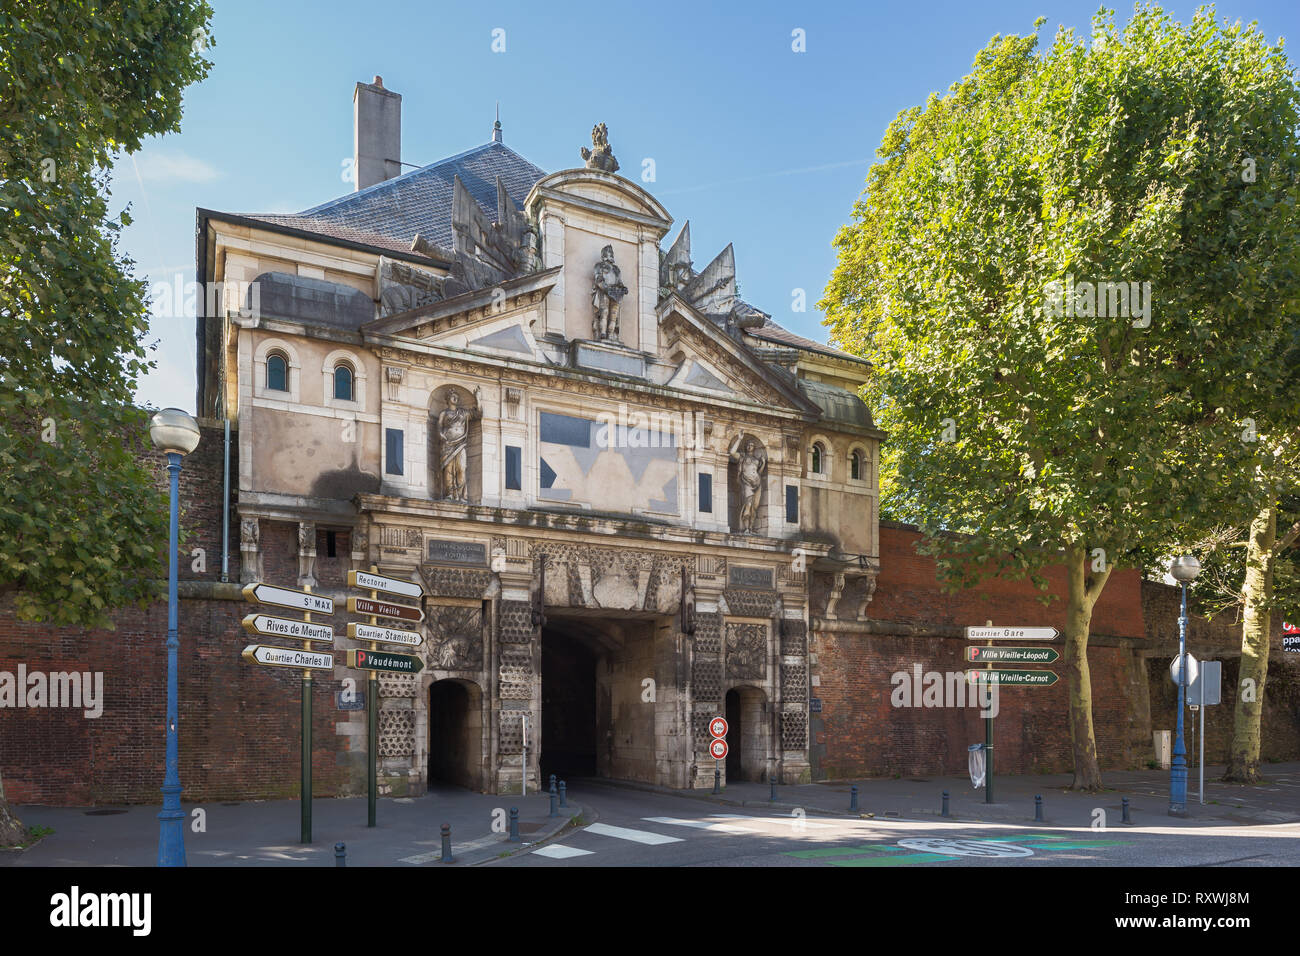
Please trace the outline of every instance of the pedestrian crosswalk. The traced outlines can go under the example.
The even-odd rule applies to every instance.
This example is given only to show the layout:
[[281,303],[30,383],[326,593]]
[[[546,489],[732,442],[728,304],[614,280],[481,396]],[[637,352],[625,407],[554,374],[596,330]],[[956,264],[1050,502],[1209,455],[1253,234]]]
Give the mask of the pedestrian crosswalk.
[[[640,818],[640,822],[653,825],[656,829],[645,829],[599,823],[594,823],[574,832],[564,843],[552,843],[530,851],[534,855],[557,860],[586,857],[628,842],[648,846],[656,846],[683,842],[684,837],[671,835],[672,830],[714,835],[746,835],[791,836],[809,829],[825,830],[834,828],[835,824],[808,821],[802,816],[751,816],[739,814],[710,814],[699,818],[682,818],[662,816]],[[592,840],[588,837],[608,838],[604,840]]]

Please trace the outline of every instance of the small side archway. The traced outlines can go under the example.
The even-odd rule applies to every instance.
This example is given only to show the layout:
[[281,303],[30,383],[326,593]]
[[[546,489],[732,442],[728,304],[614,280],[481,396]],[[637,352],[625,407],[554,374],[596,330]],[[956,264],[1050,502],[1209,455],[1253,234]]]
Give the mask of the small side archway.
[[765,711],[766,696],[760,688],[740,684],[727,691],[724,701],[725,717],[728,723],[726,770],[727,780],[759,782],[765,779],[770,771],[768,764],[768,738]]
[[428,779],[430,784],[449,784],[479,791],[485,790],[482,757],[482,692],[478,685],[470,681],[455,679],[443,679],[433,683],[429,690],[429,724]]

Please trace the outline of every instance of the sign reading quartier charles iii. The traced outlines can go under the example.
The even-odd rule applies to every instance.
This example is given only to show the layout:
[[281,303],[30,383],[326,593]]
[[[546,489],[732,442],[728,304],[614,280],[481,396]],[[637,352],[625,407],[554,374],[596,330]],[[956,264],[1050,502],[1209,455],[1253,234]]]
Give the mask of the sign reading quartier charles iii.
[[262,645],[247,645],[242,654],[244,658],[262,665],[313,669],[332,670],[334,663],[332,654],[291,648]]
[[348,587],[376,590],[408,598],[421,598],[424,593],[422,587],[417,583],[388,577],[363,571],[351,570],[348,574]]
[[242,591],[245,600],[255,603],[283,607],[305,612],[334,614],[334,603],[331,598],[303,591],[294,590],[261,583],[253,583],[245,586]]
[[973,627],[969,626],[965,629],[965,638],[970,641],[1011,639],[1020,640],[1054,640],[1059,635],[1059,631],[1054,627],[1031,626],[1027,627]]
[[333,642],[335,636],[331,626],[309,623],[304,621],[274,617],[262,614],[253,614],[243,618],[242,625],[246,631],[253,634],[314,641]]

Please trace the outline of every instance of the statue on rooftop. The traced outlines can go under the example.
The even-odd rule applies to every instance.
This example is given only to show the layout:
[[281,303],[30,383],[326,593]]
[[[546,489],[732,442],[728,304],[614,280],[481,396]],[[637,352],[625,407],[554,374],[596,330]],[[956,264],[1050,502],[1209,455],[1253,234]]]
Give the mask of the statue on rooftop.
[[586,168],[613,173],[619,169],[619,165],[611,150],[609,143],[606,124],[601,123],[594,126],[592,130],[593,149],[582,147],[579,152],[586,163]]

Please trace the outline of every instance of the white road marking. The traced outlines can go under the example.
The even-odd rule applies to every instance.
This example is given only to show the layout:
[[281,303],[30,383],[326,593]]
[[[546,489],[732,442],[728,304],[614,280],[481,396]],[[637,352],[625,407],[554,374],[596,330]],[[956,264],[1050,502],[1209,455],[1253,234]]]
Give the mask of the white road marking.
[[749,828],[736,826],[730,824],[665,817],[649,817],[641,818],[647,822],[651,822],[668,825],[694,828],[726,833],[753,833],[757,831]]
[[[458,852],[469,852],[495,843],[504,841],[504,837],[500,835],[492,835],[463,843],[452,843],[453,857]],[[399,862],[417,865],[433,862],[441,859],[441,851],[437,850],[400,859]]]
[[711,817],[717,818],[743,820],[785,826],[797,825],[801,829],[835,829],[835,824],[812,822],[805,818],[794,816],[758,817],[735,814],[710,814]]
[[531,852],[534,854],[556,859],[564,859],[584,855],[590,855],[594,852],[573,847],[566,846],[559,844],[553,844],[533,851]]
[[675,842],[682,842],[680,838],[663,835],[647,831],[612,826],[599,823],[595,823],[585,828],[585,832],[626,840],[647,845],[657,845]]

